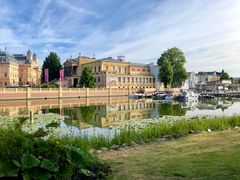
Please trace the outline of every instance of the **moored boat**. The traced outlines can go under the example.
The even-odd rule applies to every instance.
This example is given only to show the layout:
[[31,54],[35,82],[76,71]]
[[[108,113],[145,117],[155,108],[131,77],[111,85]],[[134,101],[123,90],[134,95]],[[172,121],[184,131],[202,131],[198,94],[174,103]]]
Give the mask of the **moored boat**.
[[199,95],[193,91],[184,91],[184,93],[183,91],[179,97],[180,101],[198,101]]

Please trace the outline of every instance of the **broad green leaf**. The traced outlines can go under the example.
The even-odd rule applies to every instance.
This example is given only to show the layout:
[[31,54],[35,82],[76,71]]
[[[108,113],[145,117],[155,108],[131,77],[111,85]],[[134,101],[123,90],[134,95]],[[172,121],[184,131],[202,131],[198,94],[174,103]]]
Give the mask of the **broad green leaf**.
[[39,160],[34,156],[31,154],[24,154],[21,158],[21,163],[23,168],[26,169],[30,169],[32,168],[40,165],[40,160]]
[[68,150],[68,154],[70,159],[70,163],[71,163],[77,166],[81,166],[83,165],[83,161],[84,153],[76,148],[74,147],[69,147]]
[[58,171],[59,167],[58,167],[57,163],[54,162],[50,160],[44,160],[43,162],[42,160],[41,168],[46,169],[46,170],[55,172]]
[[80,172],[86,176],[91,177],[89,176],[94,176],[96,174],[94,174],[90,171],[86,169],[82,169],[79,171],[82,171]]
[[20,162],[16,160],[12,160],[13,164],[20,168],[21,168],[21,166]]
[[6,161],[2,161],[1,159],[0,164],[0,177],[16,177],[18,174],[18,168],[11,163]]

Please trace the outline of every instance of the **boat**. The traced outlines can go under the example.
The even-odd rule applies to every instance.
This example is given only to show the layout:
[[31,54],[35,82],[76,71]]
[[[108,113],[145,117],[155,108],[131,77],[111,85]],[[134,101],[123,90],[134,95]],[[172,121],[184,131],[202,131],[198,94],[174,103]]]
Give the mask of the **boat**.
[[168,94],[165,92],[160,92],[155,94],[156,99],[164,100],[165,98]]
[[174,100],[174,97],[172,93],[170,93],[166,94],[166,96],[164,98],[165,101],[169,101]]
[[199,95],[193,91],[184,91],[184,93],[183,91],[179,97],[180,101],[198,101]]

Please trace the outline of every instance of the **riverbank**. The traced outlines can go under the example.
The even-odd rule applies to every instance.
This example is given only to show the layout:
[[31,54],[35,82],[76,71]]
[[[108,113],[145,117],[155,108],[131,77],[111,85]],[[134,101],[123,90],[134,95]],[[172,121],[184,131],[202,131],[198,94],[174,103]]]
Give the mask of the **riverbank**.
[[131,148],[121,148],[116,151],[101,151],[98,155],[101,159],[110,164],[112,171],[112,179],[181,179],[238,179],[240,176],[239,166],[240,152],[240,131],[238,128],[229,130],[212,132],[206,132],[178,139],[174,139],[169,141],[157,142],[156,141],[141,145],[136,145]]
[[[8,117],[0,116],[0,150],[0,177],[23,177],[26,175],[32,177],[37,177],[33,174],[31,174],[32,170],[37,170],[37,176],[40,172],[48,177],[57,177],[60,172],[66,172],[68,177],[76,178],[83,177],[107,177],[111,171],[109,166],[94,156],[103,152],[108,153],[112,151],[118,152],[122,150],[133,149],[142,145],[154,142],[163,142],[165,143],[180,142],[184,139],[189,138],[196,135],[207,134],[214,132],[218,133],[223,130],[233,131],[233,129],[239,129],[240,123],[240,116],[208,117],[196,117],[192,118],[167,116],[159,118],[140,121],[132,121],[126,126],[120,127],[116,129],[116,133],[112,137],[100,136],[87,136],[83,134],[79,134],[79,136],[73,136],[70,131],[70,135],[61,128],[62,116],[55,114],[40,114],[29,121],[29,117]],[[159,156],[173,157],[173,164],[166,165],[161,172],[165,173],[172,172],[169,176],[183,177],[187,177],[191,178],[191,174],[198,174],[198,170],[191,169],[194,172],[185,172],[191,162],[186,161],[185,165],[186,169],[177,169],[177,175],[175,172],[179,163],[184,162],[184,158],[178,161],[174,161],[178,156],[172,156],[178,152],[185,151],[191,153],[195,151],[204,152],[208,147],[208,143],[215,143],[213,142],[207,142],[204,147],[194,146],[196,141],[188,150],[188,146],[173,151],[169,150],[159,153],[149,152],[137,154],[146,158],[133,160],[141,164],[145,164],[148,159],[152,159],[160,164],[155,165],[162,167],[160,162],[165,159],[159,159]],[[215,151],[207,157],[211,161],[222,161],[215,157]],[[200,169],[204,169],[209,162],[198,165]],[[149,172],[156,170],[149,165]],[[233,154],[234,160],[238,158],[234,151]],[[152,149],[161,149],[161,146],[156,146]],[[225,147],[220,144],[215,144],[220,148]],[[172,144],[177,148],[180,144]],[[196,163],[201,160],[196,157]],[[228,171],[231,170],[230,163]],[[65,177],[65,173],[60,176]],[[179,157],[183,157],[180,153]],[[225,159],[222,158],[224,164]],[[227,162],[231,159],[226,159]],[[235,171],[235,166],[232,170]],[[235,175],[232,171],[230,172]]]

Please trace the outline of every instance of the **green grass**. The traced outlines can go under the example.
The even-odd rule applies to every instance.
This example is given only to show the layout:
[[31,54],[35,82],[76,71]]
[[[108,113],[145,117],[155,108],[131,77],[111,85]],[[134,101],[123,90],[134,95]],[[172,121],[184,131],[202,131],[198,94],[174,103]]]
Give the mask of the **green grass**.
[[99,156],[111,165],[113,172],[112,178],[115,179],[188,179],[240,179],[240,140],[239,142],[240,135],[240,131],[234,130],[229,131],[213,132],[190,136],[173,141],[169,141],[164,143],[151,143],[143,145],[127,150],[117,151],[119,152],[112,151],[104,152]]
[[232,116],[230,117],[224,117],[204,118],[198,119],[200,118],[188,119],[181,119],[170,123],[165,121],[155,124],[151,124],[144,128],[140,129],[136,127],[130,127],[127,129],[121,129],[119,134],[117,134],[112,138],[107,138],[102,136],[96,137],[87,137],[87,136],[71,138],[64,138],[60,140],[64,143],[70,143],[74,144],[78,147],[87,151],[90,149],[99,149],[103,147],[107,147],[108,148],[115,144],[116,145],[128,144],[131,145],[133,141],[137,143],[142,141],[149,142],[167,135],[171,136],[180,135],[185,135],[189,133],[189,131],[194,131],[198,132],[207,131],[209,128],[213,131],[218,131],[227,129],[236,126],[240,126],[240,116]]

